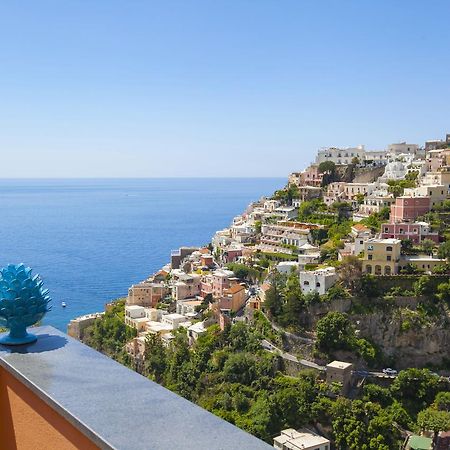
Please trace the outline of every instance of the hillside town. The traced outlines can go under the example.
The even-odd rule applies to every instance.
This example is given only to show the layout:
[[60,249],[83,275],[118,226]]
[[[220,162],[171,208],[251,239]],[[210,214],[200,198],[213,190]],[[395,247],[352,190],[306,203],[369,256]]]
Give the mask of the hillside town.
[[[329,147],[318,150],[315,161],[302,171],[289,174],[287,185],[270,196],[254,201],[223,230],[218,230],[207,245],[181,248],[171,251],[169,263],[141,282],[129,287],[121,320],[131,332],[124,346],[128,365],[158,381],[156,368],[148,369],[153,347],[160,353],[174,348],[181,335],[194,354],[212,332],[227,333],[235,327],[254,327],[259,333],[261,351],[279,359],[286,377],[307,371],[317,372],[323,391],[334,400],[341,397],[346,401],[375,400],[377,392],[394,396],[394,387],[400,383],[402,371],[423,370],[436,386],[436,392],[448,392],[450,388],[450,313],[450,133],[442,139],[426,141],[423,145],[402,142],[389,145],[383,150],[366,150],[364,146],[344,148]],[[396,441],[366,445],[345,443],[334,421],[328,428],[318,419],[297,426],[290,420],[281,421],[279,428],[266,437],[264,433],[254,432],[281,450],[347,448],[441,450],[450,448],[450,425],[427,426],[424,417],[434,406],[435,398],[423,402],[424,408],[411,413],[399,398],[388,405],[405,408],[407,419],[394,418]],[[94,325],[116,306],[109,304],[105,312],[73,319],[68,328],[69,335],[88,342]],[[220,412],[221,417],[240,425],[240,421]],[[436,408],[449,411],[450,400],[447,395],[447,406]],[[207,407],[216,413],[218,405]],[[335,326],[337,335],[330,336]],[[205,399],[197,401],[205,407]],[[345,328],[348,337],[341,337]]]

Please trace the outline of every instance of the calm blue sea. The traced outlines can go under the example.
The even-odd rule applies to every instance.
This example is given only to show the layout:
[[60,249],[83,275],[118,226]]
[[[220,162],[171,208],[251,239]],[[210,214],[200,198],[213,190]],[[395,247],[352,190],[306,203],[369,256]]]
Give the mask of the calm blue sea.
[[[102,310],[107,301],[125,295],[130,285],[143,279],[169,261],[170,250],[183,245],[201,245],[209,242],[214,232],[229,225],[232,217],[242,212],[249,202],[271,193],[285,184],[285,179],[120,179],[46,180],[0,180],[0,265],[24,262],[41,275],[53,299],[53,309],[43,321],[65,331],[69,319],[83,314]],[[60,305],[63,300],[69,305],[64,310]]]

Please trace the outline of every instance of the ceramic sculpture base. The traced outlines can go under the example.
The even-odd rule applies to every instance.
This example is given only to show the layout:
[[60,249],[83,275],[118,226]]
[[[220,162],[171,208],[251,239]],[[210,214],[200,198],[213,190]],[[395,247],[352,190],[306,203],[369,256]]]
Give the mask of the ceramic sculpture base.
[[36,335],[30,333],[26,333],[24,336],[18,337],[11,336],[11,334],[7,334],[1,337],[0,338],[0,344],[5,345],[20,345],[29,344],[34,342],[38,340]]

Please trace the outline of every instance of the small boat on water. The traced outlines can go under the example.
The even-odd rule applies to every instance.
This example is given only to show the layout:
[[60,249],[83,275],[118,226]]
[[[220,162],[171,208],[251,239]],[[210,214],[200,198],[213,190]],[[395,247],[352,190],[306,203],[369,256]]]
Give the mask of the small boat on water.
[[61,306],[64,308],[67,306],[65,302],[61,302]]

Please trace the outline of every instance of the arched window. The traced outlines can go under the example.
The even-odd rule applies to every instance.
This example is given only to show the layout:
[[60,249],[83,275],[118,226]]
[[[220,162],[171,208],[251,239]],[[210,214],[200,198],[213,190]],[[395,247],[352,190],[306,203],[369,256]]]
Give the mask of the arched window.
[[385,266],[385,275],[390,275],[391,273],[391,267],[389,266]]
[[377,275],[381,275],[382,272],[381,267],[380,265],[376,265],[375,268],[375,274]]
[[309,281],[305,280],[303,284],[305,285],[309,285]]
[[316,285],[316,287],[320,287],[320,282],[317,282]]
[[372,272],[372,267],[371,265],[367,265],[366,268],[366,272],[369,274],[373,273]]
[[392,246],[387,246],[386,249],[386,251],[388,251],[392,252],[393,248]]

